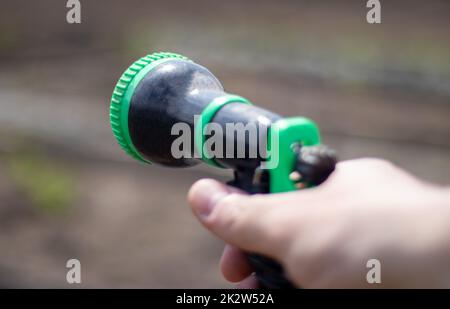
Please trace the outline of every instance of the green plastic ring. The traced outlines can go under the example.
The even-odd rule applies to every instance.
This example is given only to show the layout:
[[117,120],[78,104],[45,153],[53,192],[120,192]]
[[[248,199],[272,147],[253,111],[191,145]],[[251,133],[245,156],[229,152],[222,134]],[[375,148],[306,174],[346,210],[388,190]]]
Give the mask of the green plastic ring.
[[210,123],[217,112],[219,110],[225,105],[231,103],[240,103],[252,105],[253,104],[246,99],[242,97],[237,95],[228,94],[216,98],[208,104],[202,112],[200,116],[200,121],[196,125],[194,129],[195,137],[195,143],[198,153],[203,161],[208,164],[215,167],[224,168],[212,158],[208,158],[204,155],[203,148],[205,140],[203,133],[206,127],[206,125]]
[[110,109],[110,124],[114,135],[121,148],[130,156],[142,162],[151,164],[151,162],[142,157],[138,150],[134,146],[131,139],[128,124],[128,116],[130,105],[135,89],[143,78],[153,69],[160,64],[172,60],[181,60],[192,61],[181,55],[165,52],[161,52],[148,55],[134,62],[123,74],[120,78],[115,87],[111,98]]

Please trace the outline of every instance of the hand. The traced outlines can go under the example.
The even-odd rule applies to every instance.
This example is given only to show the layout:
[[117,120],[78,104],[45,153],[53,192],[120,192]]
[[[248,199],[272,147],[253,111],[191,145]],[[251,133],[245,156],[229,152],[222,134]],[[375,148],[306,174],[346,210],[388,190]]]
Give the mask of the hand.
[[[288,193],[249,196],[213,180],[201,180],[193,185],[188,195],[188,200],[196,216],[205,227],[227,243],[221,262],[221,268],[225,278],[233,282],[241,281],[241,287],[256,287],[255,279],[251,276],[252,270],[242,250],[259,253],[275,259],[282,264],[291,280],[297,285],[306,288],[383,287],[450,287],[450,197],[450,191],[421,181],[388,162],[376,159],[361,159],[339,163],[334,173],[319,187]],[[365,277],[369,269],[365,265],[369,259],[378,259],[381,263],[381,284],[368,284]]]

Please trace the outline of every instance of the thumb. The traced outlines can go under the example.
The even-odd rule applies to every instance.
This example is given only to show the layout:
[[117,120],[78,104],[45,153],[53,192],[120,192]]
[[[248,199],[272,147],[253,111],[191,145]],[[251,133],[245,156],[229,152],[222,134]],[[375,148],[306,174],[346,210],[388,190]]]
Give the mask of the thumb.
[[277,223],[279,216],[273,215],[277,207],[273,200],[265,197],[245,195],[234,189],[214,180],[208,179],[204,179],[195,183],[191,188],[188,195],[188,201],[194,213],[201,223],[213,233],[226,242],[244,250],[262,254],[275,258],[282,256],[283,248],[286,245],[288,233],[282,224]]

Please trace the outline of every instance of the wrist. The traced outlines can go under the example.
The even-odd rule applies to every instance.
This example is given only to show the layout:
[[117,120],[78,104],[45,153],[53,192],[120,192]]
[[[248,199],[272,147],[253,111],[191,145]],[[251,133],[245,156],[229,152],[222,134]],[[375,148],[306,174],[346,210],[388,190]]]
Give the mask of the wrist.
[[429,205],[432,206],[434,218],[430,218],[430,223],[429,228],[433,231],[432,234],[435,235],[434,241],[430,241],[429,254],[431,258],[426,262],[430,264],[425,267],[430,269],[436,279],[436,287],[443,288],[450,288],[450,264],[447,262],[450,261],[450,187],[446,187],[434,186],[434,196],[430,197]]

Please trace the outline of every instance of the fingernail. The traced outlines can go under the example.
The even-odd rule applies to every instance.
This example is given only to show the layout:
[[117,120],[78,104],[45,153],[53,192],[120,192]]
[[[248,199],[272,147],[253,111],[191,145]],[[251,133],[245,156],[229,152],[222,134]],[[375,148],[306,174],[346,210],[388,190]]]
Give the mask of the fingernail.
[[200,217],[204,218],[208,217],[215,207],[220,200],[229,194],[225,187],[221,184],[211,180],[202,180],[195,184],[192,188],[189,194],[189,200],[192,207],[195,213]]

